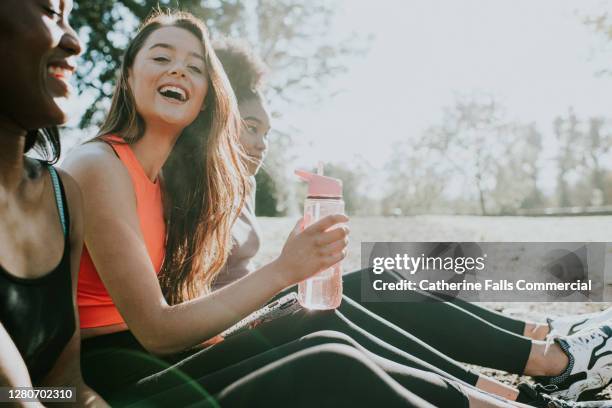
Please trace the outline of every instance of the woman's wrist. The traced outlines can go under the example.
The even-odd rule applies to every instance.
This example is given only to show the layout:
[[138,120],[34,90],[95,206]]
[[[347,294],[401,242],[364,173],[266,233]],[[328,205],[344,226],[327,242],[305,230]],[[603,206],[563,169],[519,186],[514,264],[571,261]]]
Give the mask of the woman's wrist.
[[280,257],[275,259],[264,267],[262,270],[267,275],[265,281],[271,283],[275,289],[276,294],[277,293],[290,286],[294,284],[291,280],[287,268]]

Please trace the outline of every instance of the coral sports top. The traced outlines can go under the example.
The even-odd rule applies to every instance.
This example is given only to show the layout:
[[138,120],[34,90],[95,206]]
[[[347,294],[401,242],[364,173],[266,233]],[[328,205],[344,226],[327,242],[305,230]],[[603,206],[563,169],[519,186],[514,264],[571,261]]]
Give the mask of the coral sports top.
[[[113,149],[128,171],[134,187],[136,199],[137,213],[148,253],[156,272],[160,273],[165,253],[165,241],[166,231],[163,212],[162,195],[159,179],[153,182],[149,179],[130,146],[117,136],[109,136],[104,139]],[[80,265],[78,285],[78,305],[81,328],[91,328],[125,323],[101,280],[89,254],[86,246],[84,246]]]

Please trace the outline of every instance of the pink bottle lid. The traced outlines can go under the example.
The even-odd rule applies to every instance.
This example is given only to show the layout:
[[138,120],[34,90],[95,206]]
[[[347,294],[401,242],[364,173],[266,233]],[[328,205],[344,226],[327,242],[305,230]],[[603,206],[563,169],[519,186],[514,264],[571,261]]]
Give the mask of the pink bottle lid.
[[303,170],[295,170],[295,174],[308,183],[308,197],[342,197],[342,181],[338,179],[308,172]]

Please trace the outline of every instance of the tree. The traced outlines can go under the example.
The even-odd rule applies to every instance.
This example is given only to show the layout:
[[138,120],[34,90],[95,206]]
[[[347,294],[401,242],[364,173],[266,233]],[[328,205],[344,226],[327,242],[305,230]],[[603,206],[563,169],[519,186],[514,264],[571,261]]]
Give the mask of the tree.
[[453,168],[455,172],[460,173],[476,193],[480,211],[483,216],[488,213],[487,208],[486,195],[495,185],[494,175],[499,158],[499,150],[496,145],[506,124],[501,121],[501,108],[493,98],[487,95],[475,95],[467,97],[459,96],[452,107],[445,109],[442,125],[430,128],[425,137],[426,145],[442,154],[445,160],[445,164]]
[[[430,127],[425,133],[415,149],[419,155],[411,161],[418,166],[428,168],[425,174],[421,167],[419,180],[438,180],[433,190],[436,201],[445,196],[453,195],[462,199],[475,198],[479,212],[483,215],[498,213],[513,213],[528,200],[539,200],[541,196],[537,187],[538,169],[538,161],[542,148],[541,136],[534,124],[526,124],[513,122],[505,118],[503,107],[490,96],[479,94],[458,97],[453,105],[445,109],[441,124]],[[415,174],[419,174],[416,169],[412,169]],[[444,180],[441,188],[439,180]]]
[[544,202],[543,196],[538,186],[539,171],[538,160],[542,151],[542,135],[537,129],[535,123],[526,125],[516,124],[507,126],[503,135],[504,141],[500,143],[503,153],[495,168],[495,187],[490,193],[490,198],[499,213],[506,214],[514,214],[518,208],[533,208],[540,207]]
[[556,117],[553,123],[553,128],[555,136],[559,145],[559,151],[556,158],[557,168],[557,180],[558,202],[559,206],[563,207],[567,207],[571,205],[568,183],[568,175],[573,170],[580,161],[580,151],[582,135],[578,128],[578,121],[576,116],[571,108],[568,113],[567,117]]
[[257,215],[268,216],[277,216],[292,215],[298,213],[298,206],[295,195],[295,177],[292,172],[290,175],[286,170],[288,164],[295,160],[295,155],[291,149],[292,143],[289,135],[277,129],[272,132],[270,136],[269,150],[262,167],[256,177],[257,184],[256,197],[256,211]]
[[[592,15],[584,16],[582,20],[597,36],[607,42],[609,46],[612,41],[612,16],[610,12],[609,2],[608,4],[602,2],[599,6],[599,11],[594,11]],[[607,63],[607,58],[605,68],[601,69],[596,73],[599,75],[611,75],[612,71]],[[610,48],[607,46],[605,52],[609,52]]]
[[382,208],[383,213],[391,215],[410,214],[430,212],[440,200],[449,178],[448,170],[440,165],[441,153],[425,143],[421,144],[417,141],[407,141],[394,144],[392,156],[385,167],[388,187],[383,199]]
[[520,208],[526,209],[529,208],[539,208],[545,206],[545,197],[538,185],[538,181],[540,176],[540,169],[538,165],[538,161],[543,149],[543,140],[542,135],[538,130],[534,122],[522,129],[522,131],[526,132],[525,137],[521,139],[527,144],[524,147],[527,156],[519,166],[514,173],[515,177],[522,169],[525,174],[526,179],[529,184],[529,191],[520,204]]
[[603,194],[606,190],[606,183],[605,179],[606,171],[603,164],[605,158],[612,148],[612,134],[607,128],[608,123],[604,118],[598,117],[592,117],[588,119],[588,127],[587,136],[585,139],[586,144],[585,153],[583,158],[584,164],[590,171],[590,178],[593,191],[594,194],[601,194],[601,203],[590,203],[604,205],[609,204],[608,198]]
[[606,176],[608,169],[605,165],[612,147],[612,134],[609,130],[607,120],[601,117],[592,117],[585,119],[580,119],[571,108],[565,117],[557,117],[554,122],[554,132],[559,144],[559,152],[556,159],[558,171],[557,178],[558,201],[560,206],[564,207],[572,205],[602,205],[608,203]]
[[361,181],[363,179],[363,175],[358,173],[353,169],[351,169],[344,165],[337,163],[328,163],[325,167],[325,175],[331,177],[337,178],[342,180],[343,196],[343,200],[345,204],[345,213],[349,215],[354,215],[359,209],[362,202],[366,200],[366,196],[360,191]]
[[266,216],[271,217],[279,215],[278,206],[276,190],[276,185],[273,178],[269,175],[265,169],[262,169],[255,175],[257,187],[255,198],[255,212],[257,216]]

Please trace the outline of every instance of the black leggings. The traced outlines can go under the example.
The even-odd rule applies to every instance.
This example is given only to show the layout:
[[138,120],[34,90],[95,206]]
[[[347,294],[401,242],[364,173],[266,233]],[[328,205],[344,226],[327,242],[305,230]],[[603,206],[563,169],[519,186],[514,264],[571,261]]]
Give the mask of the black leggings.
[[[378,366],[351,347],[340,343],[330,343],[304,348],[277,359],[278,354],[293,347],[294,343],[281,346],[276,350],[267,352],[197,380],[157,392],[160,384],[151,393],[138,390],[136,395],[145,395],[129,406],[158,407],[178,406],[233,407],[333,407],[344,406],[371,407],[375,406],[433,408],[434,406],[408,391]],[[206,389],[210,381],[229,385],[213,396]],[[436,406],[468,406],[459,396]]]
[[[442,353],[458,361],[499,369],[522,375],[531,349],[531,340],[523,336],[525,323],[472,303],[438,294],[433,294],[421,291],[408,291],[401,294],[403,302],[361,302],[361,281],[363,273],[370,273],[366,270],[348,273],[343,276],[344,294],[389,322],[408,332]],[[347,316],[356,324],[364,329],[377,335],[376,329],[370,327],[369,320],[347,312]],[[412,354],[438,366],[428,355],[421,354],[418,347],[409,344],[407,348]],[[391,282],[401,279],[392,272],[385,271],[376,278]]]
[[[257,383],[267,382],[283,384],[283,393],[258,395],[262,402],[271,403],[270,398],[279,398],[283,395],[312,394],[311,406],[329,400],[331,405],[338,398],[359,406],[373,401],[362,396],[360,384],[376,383],[374,389],[386,392],[372,397],[379,403],[397,404],[416,403],[415,395],[438,406],[467,406],[467,400],[458,383],[436,368],[370,336],[360,336],[357,330],[350,337],[342,333],[329,331],[316,331],[323,327],[342,327],[349,332],[350,324],[341,319],[341,312],[308,312],[302,310],[293,315],[281,318],[190,355],[177,355],[163,360],[154,357],[144,350],[129,332],[107,335],[83,341],[82,366],[86,382],[116,405],[124,405],[136,401],[169,401],[179,395],[187,394],[186,399],[202,400],[202,394],[215,396],[223,400],[225,389],[236,390],[231,398],[240,398],[253,392],[249,381],[243,380],[239,388],[233,388],[232,384],[254,370],[262,370],[250,378]],[[336,356],[328,350],[316,359],[320,367],[304,372],[299,371],[308,365],[304,356],[320,353],[310,348],[326,344],[339,344],[352,349],[351,355]],[[330,376],[329,372],[345,372],[347,365],[361,367],[349,375]],[[385,375],[372,369],[371,362],[384,370]],[[322,388],[327,391],[313,394],[312,390]],[[420,367],[440,374],[420,370],[413,367]],[[324,374],[316,377],[317,370]],[[397,388],[399,383],[406,388]],[[336,389],[328,392],[329,387]]]

